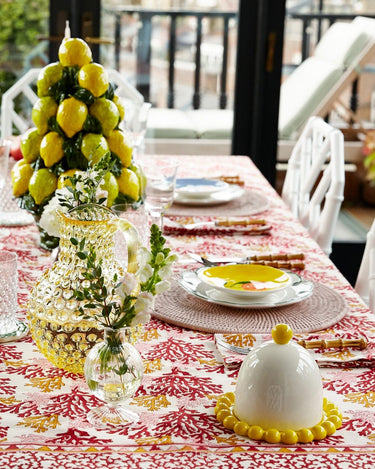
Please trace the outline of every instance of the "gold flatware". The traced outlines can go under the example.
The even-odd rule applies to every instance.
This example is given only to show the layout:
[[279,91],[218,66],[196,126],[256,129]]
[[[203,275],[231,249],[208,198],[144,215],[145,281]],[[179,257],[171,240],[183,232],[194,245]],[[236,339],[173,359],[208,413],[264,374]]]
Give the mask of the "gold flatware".
[[346,348],[350,347],[354,348],[365,349],[367,346],[367,342],[364,338],[346,339],[337,338],[335,339],[331,339],[325,340],[327,339],[313,340],[301,340],[296,343],[307,349],[313,349],[317,348],[321,349],[336,348]]

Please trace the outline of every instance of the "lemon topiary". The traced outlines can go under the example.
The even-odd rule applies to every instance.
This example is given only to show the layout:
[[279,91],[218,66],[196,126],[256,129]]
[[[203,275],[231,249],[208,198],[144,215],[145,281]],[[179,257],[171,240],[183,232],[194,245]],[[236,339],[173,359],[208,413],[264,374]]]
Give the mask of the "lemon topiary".
[[[108,193],[107,204],[130,202],[141,203],[145,184],[141,173],[133,160],[131,141],[127,133],[120,129],[119,125],[124,117],[126,110],[122,101],[109,81],[107,72],[103,66],[92,61],[92,52],[86,42],[79,38],[64,38],[59,48],[58,61],[47,65],[40,71],[37,82],[38,99],[33,107],[31,115],[34,127],[23,134],[21,141],[22,161],[14,167],[12,178],[14,196],[19,198],[20,206],[32,213],[38,222],[47,204],[57,189],[69,184],[68,176],[72,176],[78,171],[86,171],[88,166],[103,161],[109,170],[101,188]],[[51,249],[58,244],[59,239],[49,240],[45,247]]]

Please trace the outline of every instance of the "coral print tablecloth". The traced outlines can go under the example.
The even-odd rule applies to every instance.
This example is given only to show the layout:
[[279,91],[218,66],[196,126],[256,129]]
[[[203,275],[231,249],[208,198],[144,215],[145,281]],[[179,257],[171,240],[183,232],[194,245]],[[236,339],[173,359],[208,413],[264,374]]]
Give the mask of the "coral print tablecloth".
[[[140,414],[140,421],[134,425],[102,430],[91,427],[86,418],[88,411],[99,403],[89,391],[83,378],[55,368],[39,352],[30,336],[0,346],[0,468],[25,468],[93,469],[127,467],[148,469],[171,468],[241,469],[246,468],[375,468],[375,373],[374,369],[375,319],[350,286],[301,225],[293,219],[281,200],[247,157],[181,157],[180,176],[201,176],[240,175],[245,184],[246,196],[253,191],[267,199],[267,204],[250,216],[263,217],[272,228],[265,234],[258,235],[230,230],[200,229],[199,233],[178,228],[169,228],[167,242],[180,255],[175,276],[200,267],[188,254],[240,256],[276,252],[305,254],[305,268],[298,273],[314,283],[314,295],[300,303],[301,308],[289,306],[290,320],[301,336],[316,335],[355,337],[366,337],[369,347],[359,352],[351,349],[331,350],[319,355],[319,364],[324,386],[324,395],[343,412],[343,425],[334,435],[309,444],[285,445],[253,441],[224,428],[215,418],[214,409],[218,396],[235,389],[238,367],[223,362],[229,357],[216,345],[217,333],[236,332],[236,325],[248,324],[247,334],[262,333],[278,319],[277,309],[250,311],[210,303],[185,292],[176,282],[172,290],[159,297],[153,318],[144,328],[136,346],[144,359],[145,374],[142,384],[131,403]],[[0,248],[17,252],[19,259],[19,316],[23,319],[29,292],[43,270],[51,264],[51,255],[38,247],[38,233],[34,225],[19,227],[0,227]],[[200,220],[208,221],[218,216],[233,216],[226,203],[199,211],[195,206],[193,218],[189,216],[188,207],[173,207],[169,214],[171,220],[183,223]],[[236,205],[235,216],[247,217],[247,205]],[[288,318],[288,310],[281,308],[282,314]]]

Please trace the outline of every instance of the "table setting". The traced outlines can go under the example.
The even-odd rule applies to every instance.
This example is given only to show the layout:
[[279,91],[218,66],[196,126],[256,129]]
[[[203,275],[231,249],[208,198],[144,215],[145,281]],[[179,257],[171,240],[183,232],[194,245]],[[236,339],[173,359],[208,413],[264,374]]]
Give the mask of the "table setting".
[[[37,112],[36,125],[45,125],[58,143],[66,138],[60,160],[52,164],[46,155],[37,165],[21,160],[12,174],[27,173],[31,179],[47,175],[46,184],[24,184],[24,179],[13,178],[13,197],[34,215],[34,223],[0,225],[1,314],[7,311],[9,285],[12,289],[11,331],[3,331],[0,349],[0,466],[9,468],[32,467],[60,468],[163,467],[251,468],[256,467],[373,467],[375,463],[374,364],[375,320],[372,312],[340,273],[247,156],[142,155],[139,151],[135,161],[126,143],[126,132],[107,120],[99,133],[81,128],[75,135],[65,118],[52,131]],[[67,168],[74,155],[64,153],[69,144],[80,145],[89,132],[95,134],[88,161],[83,160],[85,168]],[[114,110],[115,94],[93,88],[87,111],[91,125],[101,98]],[[103,70],[91,61],[87,44],[77,41],[83,60],[74,79],[85,82],[86,65],[102,78]],[[36,147],[24,144],[25,160],[34,158],[29,149],[40,151],[43,138],[34,131],[26,136],[40,141]],[[60,66],[67,67],[66,41],[59,63],[52,65],[60,80],[66,79]],[[37,90],[60,91],[42,81]],[[42,242],[40,226],[55,242]],[[63,95],[58,105],[76,97]],[[107,142],[110,152],[100,153]],[[50,112],[58,113],[57,101]]]

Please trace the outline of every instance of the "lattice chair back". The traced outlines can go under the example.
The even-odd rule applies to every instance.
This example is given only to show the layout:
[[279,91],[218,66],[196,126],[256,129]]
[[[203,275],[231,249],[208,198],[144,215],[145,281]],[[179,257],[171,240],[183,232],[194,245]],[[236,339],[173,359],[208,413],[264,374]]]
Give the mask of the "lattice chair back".
[[308,121],[289,158],[286,176],[282,191],[282,198],[291,210],[294,216],[300,220],[328,256],[331,252],[333,236],[344,194],[345,175],[344,164],[344,138],[342,132],[325,122],[322,118],[313,116]]
[[[28,99],[32,107],[38,98],[36,92],[34,91],[38,76],[41,69],[37,68],[32,68],[11,87],[3,94],[1,109],[1,138],[7,138],[14,134],[14,127],[22,135],[31,125],[31,115],[29,120],[24,118],[16,112],[14,104],[16,98],[22,94]],[[106,71],[108,72],[110,82],[114,84],[116,88],[116,93],[120,96],[142,104],[144,100],[142,95],[136,88],[126,81],[117,70],[111,69]]]
[[367,234],[366,243],[365,248],[355,284],[355,289],[372,311],[375,312],[375,220],[374,220],[370,229]]

